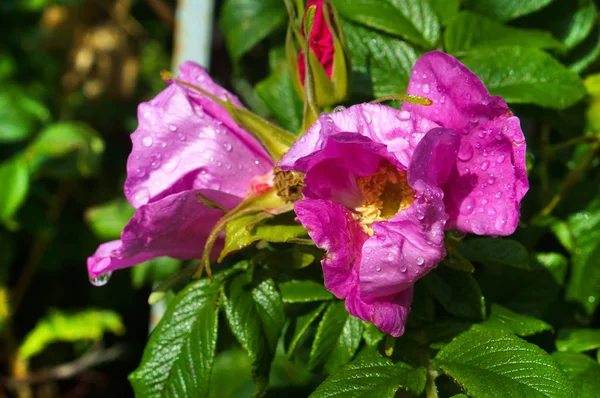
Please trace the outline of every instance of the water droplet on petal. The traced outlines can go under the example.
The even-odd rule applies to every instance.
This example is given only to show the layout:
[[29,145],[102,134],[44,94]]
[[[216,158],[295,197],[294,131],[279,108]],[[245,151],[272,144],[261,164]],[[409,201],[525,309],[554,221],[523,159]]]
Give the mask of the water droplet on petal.
[[440,99],[440,103],[443,104],[445,103],[446,99],[445,95],[444,97],[443,95]]
[[415,261],[416,261],[417,265],[423,265],[424,263],[424,259],[421,257],[417,257]]
[[136,171],[136,175],[137,173],[138,177],[144,177],[146,174],[146,170],[143,168],[137,168]]
[[482,162],[480,168],[484,171],[488,169],[489,167],[489,161],[486,160]]
[[428,94],[430,92],[430,88],[429,84],[424,84],[422,89],[423,93]]
[[489,179],[488,177],[488,183],[489,185],[493,185],[495,181],[495,177],[493,175],[490,175]]
[[112,272],[108,272],[95,277],[89,277],[90,283],[95,286],[100,287],[106,285],[110,279]]
[[380,272],[381,271],[381,267],[379,266],[377,266],[376,269],[377,272]]
[[505,157],[506,156],[502,155],[497,158],[497,162],[500,163],[500,164],[504,162],[505,158]]
[[481,103],[482,105],[487,106],[489,103],[489,99],[487,97],[483,97],[485,98],[482,98]]
[[478,117],[474,116],[470,119],[470,122],[474,124],[478,123],[479,120]]
[[340,112],[345,110],[346,109],[345,107],[340,105],[341,106],[336,106],[333,111],[336,112]]
[[178,165],[180,160],[179,156],[175,156],[172,158],[164,164],[163,169],[166,173],[169,173],[175,170]]
[[464,215],[469,215],[473,213],[475,204],[473,199],[471,198],[466,198],[461,205],[460,209],[460,213]]
[[153,141],[152,137],[148,136],[144,136],[142,140],[142,144],[146,147],[150,147],[153,143]]
[[398,117],[401,120],[409,120],[411,116],[409,112],[404,110],[403,110],[399,112]]
[[465,144],[461,146],[459,151],[457,155],[458,159],[464,162],[465,162],[471,159],[473,155],[473,148],[469,143],[465,143]]
[[169,125],[169,130],[173,132],[177,131],[177,126],[173,125]]
[[395,257],[393,253],[389,253],[387,256],[388,261],[394,261]]
[[226,144],[223,144],[224,149],[228,152],[231,152],[232,150],[232,145],[228,143],[224,143]]
[[501,198],[502,194],[503,193],[499,191],[494,195],[497,199]]
[[135,206],[140,206],[147,203],[149,199],[150,195],[149,191],[146,188],[142,188],[136,192],[133,197],[133,201]]

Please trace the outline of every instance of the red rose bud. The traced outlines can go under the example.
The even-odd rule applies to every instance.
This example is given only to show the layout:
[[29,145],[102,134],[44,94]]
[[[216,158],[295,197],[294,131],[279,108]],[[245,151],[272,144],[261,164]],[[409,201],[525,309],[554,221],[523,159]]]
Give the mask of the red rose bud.
[[[348,53],[345,49],[345,40],[335,11],[329,3],[323,0],[308,0],[306,8],[303,15],[299,34],[294,35],[288,34],[288,52],[295,52],[294,48],[299,47],[298,56],[288,53],[291,67],[298,70],[295,79],[296,87],[302,97],[315,109],[319,109],[340,103],[346,98],[349,92],[348,76],[349,64]],[[292,37],[294,37],[300,42],[298,46],[294,45]],[[307,51],[309,56],[305,57]]]
[[[308,44],[319,63],[324,69],[330,79],[332,75],[334,52],[334,40],[332,32],[325,18],[323,8],[326,7],[329,15],[332,15],[332,10],[330,5],[322,0],[308,0],[307,8],[302,21],[302,26],[306,28],[307,17],[313,20],[310,28]],[[298,57],[298,70],[300,77],[300,81],[304,84],[306,73],[306,69],[304,53],[301,48]],[[302,36],[306,39],[306,33],[304,28],[301,32]],[[309,26],[312,22],[308,22]]]

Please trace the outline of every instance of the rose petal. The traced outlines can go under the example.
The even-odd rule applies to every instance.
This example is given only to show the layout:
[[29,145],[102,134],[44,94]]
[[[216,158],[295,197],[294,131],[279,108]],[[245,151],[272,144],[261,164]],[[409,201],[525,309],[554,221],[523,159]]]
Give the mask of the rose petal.
[[341,205],[330,201],[322,200],[305,199],[295,203],[294,208],[299,220],[307,230],[311,238],[318,247],[327,251],[322,263],[326,288],[339,298],[344,298],[351,290],[356,288],[357,282],[357,272],[354,267],[360,259],[360,249],[367,236],[356,221],[352,217],[349,211]]
[[412,115],[387,106],[372,104],[359,104],[342,111],[322,115],[301,138],[297,141],[283,158],[279,165],[284,170],[293,169],[304,172],[307,167],[308,160],[312,154],[321,150],[325,147],[328,138],[341,133],[357,133],[370,139],[373,143],[385,145],[386,151],[390,153],[389,160],[394,164],[403,165],[404,170],[408,165],[414,148],[425,132],[438,126],[430,121],[417,115]]
[[178,193],[139,207],[133,217],[125,227],[121,235],[121,240],[109,242],[101,245],[93,256],[88,258],[88,271],[91,277],[96,277],[104,273],[131,266],[150,259],[162,256],[168,256],[181,259],[192,259],[201,257],[205,241],[213,226],[223,214],[221,210],[208,208],[197,198],[197,194],[201,193],[210,199],[228,208],[232,208],[239,203],[240,198],[220,192],[208,190],[192,190]]
[[358,290],[351,291],[346,299],[346,308],[349,313],[366,321],[373,322],[381,331],[394,337],[400,337],[404,332],[404,328],[412,300],[414,288],[410,287],[394,295],[385,297],[369,303],[362,301]]
[[447,184],[443,186],[447,211],[450,217],[446,227],[483,235],[511,235],[517,227],[519,216],[519,204],[529,187],[526,174],[525,141],[518,118],[514,117],[501,97],[491,96],[476,75],[454,58],[446,54],[434,51],[426,54],[417,61],[409,84],[408,93],[426,96],[434,101],[434,105],[426,106],[404,103],[403,109],[420,115],[444,126],[456,129],[462,133],[457,165],[452,171]]
[[[249,182],[254,176],[264,174],[272,167],[272,162],[257,141],[235,123],[223,108],[189,88],[172,84],[155,97],[152,101],[140,104],[138,111],[139,126],[131,136],[133,147],[127,166],[128,176],[124,188],[126,196],[133,206],[137,208],[145,204],[185,190],[206,188],[219,190],[243,197],[247,191]],[[222,96],[227,92],[214,83],[199,66],[187,63],[183,65],[184,76]],[[203,76],[202,82],[196,81]]]

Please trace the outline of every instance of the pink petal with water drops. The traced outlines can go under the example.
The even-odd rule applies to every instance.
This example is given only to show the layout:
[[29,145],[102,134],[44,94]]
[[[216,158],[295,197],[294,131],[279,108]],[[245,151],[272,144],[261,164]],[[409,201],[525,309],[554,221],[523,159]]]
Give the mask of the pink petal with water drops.
[[205,241],[213,226],[223,214],[221,210],[208,208],[197,198],[197,194],[201,193],[210,199],[228,208],[232,208],[239,203],[240,198],[220,192],[209,190],[192,190],[174,194],[162,199],[140,206],[121,234],[121,240],[110,242],[100,245],[94,255],[88,258],[87,264],[90,277],[95,278],[114,270],[128,267],[156,257],[165,256],[181,259],[192,259],[201,257]]
[[[139,105],[138,112],[139,126],[131,136],[133,147],[127,166],[128,176],[124,188],[126,196],[133,206],[137,208],[145,204],[185,190],[206,188],[218,190],[242,197],[246,194],[250,181],[254,176],[265,174],[272,166],[272,162],[258,142],[235,123],[224,109],[210,99],[187,87],[172,83],[151,101]],[[229,94],[213,82],[202,68],[194,64],[187,63],[182,66],[182,77],[222,97]]]
[[491,96],[479,78],[452,56],[435,51],[426,54],[417,61],[409,84],[408,93],[426,96],[434,101],[432,106],[423,106],[405,103],[402,109],[422,116],[443,126],[453,128],[461,133],[461,143],[458,153],[456,165],[453,169],[448,182],[444,186],[446,210],[449,215],[447,228],[484,235],[511,235],[517,227],[519,216],[519,204],[529,187],[526,173],[525,140],[518,118],[513,115],[501,97]]
[[411,207],[401,211],[390,220],[377,222],[371,226],[376,233],[363,244],[360,268],[360,296],[364,301],[382,300],[382,297],[391,296],[411,287],[416,281],[424,276],[440,262],[446,255],[444,247],[444,230],[447,217],[444,207],[443,199],[444,195],[439,186],[448,180],[449,171],[454,163],[460,138],[456,130],[437,128],[428,132],[415,149],[408,171],[408,182],[416,195]]
[[407,168],[414,149],[425,133],[438,125],[425,118],[382,105],[372,104],[359,104],[344,110],[330,114],[323,114],[292,147],[280,162],[280,167],[285,170],[291,168],[304,172],[308,166],[307,162],[312,154],[324,149],[329,137],[343,133],[356,133],[369,139],[374,143],[385,145],[385,151],[390,153],[389,160],[393,163]]

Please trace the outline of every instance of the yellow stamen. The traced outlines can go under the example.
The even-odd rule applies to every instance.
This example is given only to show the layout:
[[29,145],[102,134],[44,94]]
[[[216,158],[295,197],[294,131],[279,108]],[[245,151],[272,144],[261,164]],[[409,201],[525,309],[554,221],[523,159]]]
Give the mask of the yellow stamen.
[[373,236],[374,232],[370,225],[374,222],[381,221],[392,218],[400,211],[410,207],[414,199],[414,193],[408,184],[406,171],[399,170],[387,161],[373,174],[367,177],[359,177],[357,180],[358,187],[363,197],[363,201],[360,206],[355,208],[356,213],[354,216],[360,223],[364,230],[369,236]]

